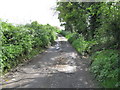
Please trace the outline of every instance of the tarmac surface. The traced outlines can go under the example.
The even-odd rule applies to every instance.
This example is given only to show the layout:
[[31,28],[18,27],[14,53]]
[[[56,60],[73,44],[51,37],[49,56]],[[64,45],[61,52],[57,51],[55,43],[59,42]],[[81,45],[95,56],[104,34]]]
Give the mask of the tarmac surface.
[[23,65],[16,69],[16,71],[9,73],[6,77],[2,79],[2,84],[0,84],[2,87],[3,88],[99,88],[98,84],[99,83],[95,81],[92,74],[90,73],[89,68],[89,60],[84,57],[81,58],[81,57],[69,43],[66,38],[62,37],[64,36],[59,35],[57,40],[56,41],[56,45],[52,46],[43,53],[36,56],[26,64]]

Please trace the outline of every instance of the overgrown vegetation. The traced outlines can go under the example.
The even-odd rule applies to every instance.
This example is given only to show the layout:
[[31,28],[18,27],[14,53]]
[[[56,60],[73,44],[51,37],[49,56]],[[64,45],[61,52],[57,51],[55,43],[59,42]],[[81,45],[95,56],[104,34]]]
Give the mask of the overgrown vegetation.
[[0,62],[2,72],[6,72],[10,70],[12,68],[16,66],[20,63],[25,61],[25,59],[28,59],[32,57],[36,54],[39,54],[43,49],[48,47],[53,43],[56,38],[56,31],[58,31],[58,29],[49,25],[42,25],[35,21],[30,24],[22,25],[18,25],[16,26],[6,22],[0,21],[0,26],[2,45],[2,50],[1,48],[2,54],[0,54],[0,58],[1,56],[2,58]]
[[119,75],[120,69],[119,65],[120,55],[120,8],[118,5],[120,4],[117,2],[59,2],[58,1],[56,10],[59,11],[59,18],[62,23],[61,25],[65,26],[65,31],[62,31],[61,34],[65,36],[75,49],[82,55],[89,55],[91,59],[91,72],[93,72],[95,76],[96,79],[101,82],[101,85],[106,88],[111,88],[120,87],[120,80]]

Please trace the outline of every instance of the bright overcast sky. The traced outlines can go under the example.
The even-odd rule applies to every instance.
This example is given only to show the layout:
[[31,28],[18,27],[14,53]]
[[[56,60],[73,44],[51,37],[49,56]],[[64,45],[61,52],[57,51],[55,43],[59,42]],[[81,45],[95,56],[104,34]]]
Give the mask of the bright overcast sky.
[[57,19],[57,15],[54,15],[54,11],[50,9],[54,7],[55,7],[56,3],[56,0],[0,0],[0,18],[4,20],[8,20],[8,22],[18,24],[25,24],[30,22],[31,19],[31,21],[35,21],[35,20],[42,24],[50,24],[56,26],[60,26],[59,20]]

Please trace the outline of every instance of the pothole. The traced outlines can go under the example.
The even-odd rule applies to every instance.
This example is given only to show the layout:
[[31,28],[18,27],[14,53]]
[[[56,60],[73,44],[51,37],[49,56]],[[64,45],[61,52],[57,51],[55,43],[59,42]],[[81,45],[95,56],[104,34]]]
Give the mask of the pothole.
[[68,73],[72,73],[76,72],[76,66],[64,65],[56,65],[51,68],[60,72]]
[[75,66],[75,59],[73,59],[69,57],[59,57],[55,59],[55,61],[54,65],[64,65]]
[[60,57],[56,59],[56,64],[66,64],[67,58]]
[[73,59],[69,57],[57,57],[56,59],[55,57],[55,62],[52,67],[49,68],[55,71],[67,73],[75,73],[76,71],[76,67],[77,67],[75,63],[74,59]]

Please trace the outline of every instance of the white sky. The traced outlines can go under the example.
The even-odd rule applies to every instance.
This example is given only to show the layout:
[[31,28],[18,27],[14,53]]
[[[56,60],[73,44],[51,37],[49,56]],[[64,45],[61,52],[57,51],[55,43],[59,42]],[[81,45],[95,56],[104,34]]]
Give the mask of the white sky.
[[8,20],[8,22],[16,24],[25,24],[30,22],[30,20],[32,21],[36,21],[34,20],[38,21],[41,24],[48,24],[46,23],[56,26],[60,26],[60,23],[58,19],[57,20],[57,15],[53,16],[54,15],[54,11],[51,10],[52,7],[55,7],[56,3],[56,0],[0,0],[0,18],[3,20]]

